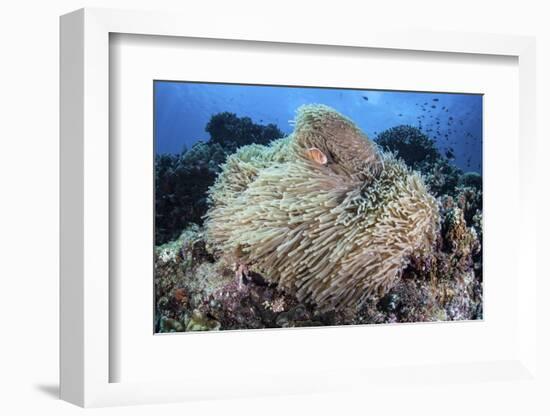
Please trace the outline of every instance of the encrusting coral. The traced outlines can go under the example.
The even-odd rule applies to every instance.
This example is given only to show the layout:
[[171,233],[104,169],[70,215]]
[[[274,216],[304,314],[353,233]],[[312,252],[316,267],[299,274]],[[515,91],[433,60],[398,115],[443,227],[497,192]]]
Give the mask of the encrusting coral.
[[229,156],[209,194],[211,206],[206,216],[206,234],[209,244],[218,252],[258,272],[284,290],[294,294],[300,302],[311,302],[324,310],[361,307],[370,296],[385,294],[397,283],[412,254],[418,255],[431,250],[439,230],[438,203],[427,191],[421,176],[391,154],[382,152],[348,119],[326,106],[310,105],[299,108],[294,132],[288,137],[274,141],[269,146],[253,145],[241,147],[235,154]]

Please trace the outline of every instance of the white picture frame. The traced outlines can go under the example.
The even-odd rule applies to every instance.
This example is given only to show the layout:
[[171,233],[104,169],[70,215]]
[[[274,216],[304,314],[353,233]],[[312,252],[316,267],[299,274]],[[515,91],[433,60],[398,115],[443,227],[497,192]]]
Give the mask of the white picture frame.
[[[82,9],[61,17],[61,307],[60,311],[61,327],[60,352],[61,398],[84,407],[191,400],[201,398],[232,397],[274,394],[290,394],[370,388],[398,379],[407,380],[412,378],[424,384],[452,376],[454,380],[477,383],[489,380],[536,381],[536,279],[534,242],[536,229],[534,176],[535,162],[535,42],[533,38],[503,35],[386,31],[342,26],[338,33],[328,33],[312,21],[305,27],[287,27],[283,32],[276,24],[239,22],[238,29],[230,22],[209,26],[200,18],[175,14],[101,9]],[[191,378],[178,381],[110,382],[110,363],[116,358],[110,348],[110,304],[109,213],[110,161],[109,154],[109,99],[110,95],[109,60],[109,36],[114,33],[123,34],[233,40],[252,42],[276,42],[282,44],[329,45],[335,47],[371,48],[393,50],[428,51],[441,54],[502,55],[517,58],[519,70],[519,193],[518,208],[520,213],[517,239],[512,241],[522,276],[517,293],[518,345],[506,359],[470,363],[442,362],[436,365],[419,363],[415,368],[381,368],[333,369],[321,378],[318,373],[272,374],[263,382],[242,378],[230,386],[222,377],[219,381]]]

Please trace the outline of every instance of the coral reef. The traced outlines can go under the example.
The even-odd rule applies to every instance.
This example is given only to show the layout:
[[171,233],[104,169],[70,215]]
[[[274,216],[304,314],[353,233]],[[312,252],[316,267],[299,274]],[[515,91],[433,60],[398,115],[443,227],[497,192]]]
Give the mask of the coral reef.
[[[189,332],[200,331],[483,319],[482,296],[482,178],[477,172],[461,172],[438,152],[432,140],[415,127],[401,126],[381,133],[374,144],[349,120],[326,107],[310,106],[301,109],[292,136],[272,141],[281,132],[271,127],[261,134],[247,121],[225,112],[213,117],[208,128],[212,139],[176,156],[157,156],[157,229],[155,253],[155,332]],[[211,205],[204,227],[201,217]]]
[[401,125],[389,129],[379,134],[375,140],[378,145],[384,150],[394,153],[398,158],[404,161],[407,166],[423,174],[426,183],[431,193],[436,197],[441,195],[454,193],[456,187],[462,174],[461,170],[450,164],[448,160],[442,157],[437,148],[434,140],[430,138],[419,129],[415,127],[406,125]]
[[240,290],[234,276],[234,267],[222,257],[217,259],[206,249],[204,229],[194,225],[185,230],[177,241],[155,248],[156,332],[172,332],[293,327],[406,322],[419,322],[482,319],[482,291],[481,264],[474,261],[480,250],[479,237],[473,227],[466,226],[462,211],[453,199],[446,208],[440,208],[443,222],[433,251],[418,255],[412,255],[411,261],[394,287],[382,296],[374,295],[368,298],[360,309],[352,308],[324,311],[306,302],[302,302],[293,294],[280,289],[258,273],[251,272]]
[[482,179],[481,175],[476,172],[465,172],[460,179],[459,184],[461,186],[474,188],[479,191],[482,189]]
[[267,146],[245,146],[229,157],[210,192],[212,207],[207,214],[206,228],[208,241],[217,252],[238,263],[244,263],[286,292],[295,295],[300,302],[313,304],[320,310],[360,308],[369,297],[386,293],[398,282],[412,255],[431,251],[439,228],[439,216],[437,202],[427,191],[420,175],[407,168],[403,162],[379,150],[351,121],[328,107],[311,105],[299,108],[294,133]]
[[199,141],[191,149],[182,151],[179,155],[164,154],[155,156],[155,191],[157,196],[155,204],[155,244],[160,245],[177,238],[184,228],[191,223],[202,224],[202,218],[208,209],[207,200],[207,190],[213,184],[222,164],[230,153],[234,152],[237,146],[255,143],[265,144],[275,139],[282,137],[283,133],[275,126],[271,124],[266,126],[255,124],[248,117],[240,118],[231,113],[220,113],[212,117],[206,128],[211,136],[209,141],[205,142]]
[[249,117],[238,118],[236,114],[228,112],[224,112],[212,116],[206,127],[206,131],[210,134],[210,142],[221,145],[224,149],[230,153],[234,152],[239,147],[253,143],[265,145],[274,140],[283,137],[283,133],[276,125],[271,123],[265,126],[254,123]]
[[[270,328],[288,326],[289,314],[292,318],[298,315],[291,309],[298,306],[297,300],[269,285],[260,275],[252,273],[246,281],[243,289],[239,290],[234,275],[233,266],[222,259],[215,260],[211,254],[206,251],[203,230],[194,224],[185,230],[178,239],[155,249],[155,332],[177,332],[248,328]],[[282,317],[278,316],[283,312],[287,313]]]
[[413,169],[421,171],[424,166],[435,163],[440,157],[434,141],[417,128],[409,125],[401,125],[391,128],[380,133],[376,139],[376,143],[384,150],[394,153]]
[[219,144],[212,145],[202,142],[198,142],[189,150],[178,156],[170,155],[157,156],[155,166],[156,170],[155,185],[156,190],[155,216],[156,226],[155,230],[156,244],[158,245],[176,238],[183,228],[190,223],[202,223],[202,217],[207,209],[206,191],[214,181],[219,169],[219,165],[225,160],[225,153]]
[[441,196],[447,194],[455,194],[458,183],[462,174],[461,170],[452,165],[446,160],[442,158],[438,158],[433,164],[426,164],[420,171],[426,179],[426,183],[431,193],[435,196]]

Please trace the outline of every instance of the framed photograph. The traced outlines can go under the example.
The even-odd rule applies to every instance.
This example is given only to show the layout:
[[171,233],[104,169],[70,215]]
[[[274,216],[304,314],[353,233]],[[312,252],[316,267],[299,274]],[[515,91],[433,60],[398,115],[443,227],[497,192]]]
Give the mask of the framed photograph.
[[81,406],[93,406],[370,389],[404,388],[411,383],[535,381],[536,316],[535,226],[533,194],[535,102],[534,39],[524,37],[442,33],[358,31],[348,27],[330,36],[312,21],[308,27],[280,31],[274,26],[243,26],[246,36],[232,32],[230,23],[212,28],[186,16],[85,8],[61,17],[61,398]]
[[420,92],[188,82],[155,80],[154,87],[155,161],[155,308],[154,333],[166,333],[217,330],[304,327],[361,324],[476,320],[483,318],[482,285],[483,281],[482,94]]

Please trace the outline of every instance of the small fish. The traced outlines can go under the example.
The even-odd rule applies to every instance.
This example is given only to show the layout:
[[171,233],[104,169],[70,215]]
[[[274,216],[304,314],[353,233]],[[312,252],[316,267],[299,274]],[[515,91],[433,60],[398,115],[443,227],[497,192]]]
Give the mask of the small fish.
[[440,100],[438,98],[434,98],[434,99],[432,100],[436,102]]
[[306,154],[309,159],[321,165],[326,165],[328,162],[327,156],[320,150],[317,148],[313,147],[306,150]]
[[362,97],[365,101],[369,101],[368,97],[366,96],[362,96]]
[[449,149],[446,150],[445,155],[448,159],[454,159],[455,157],[453,150],[449,148]]

